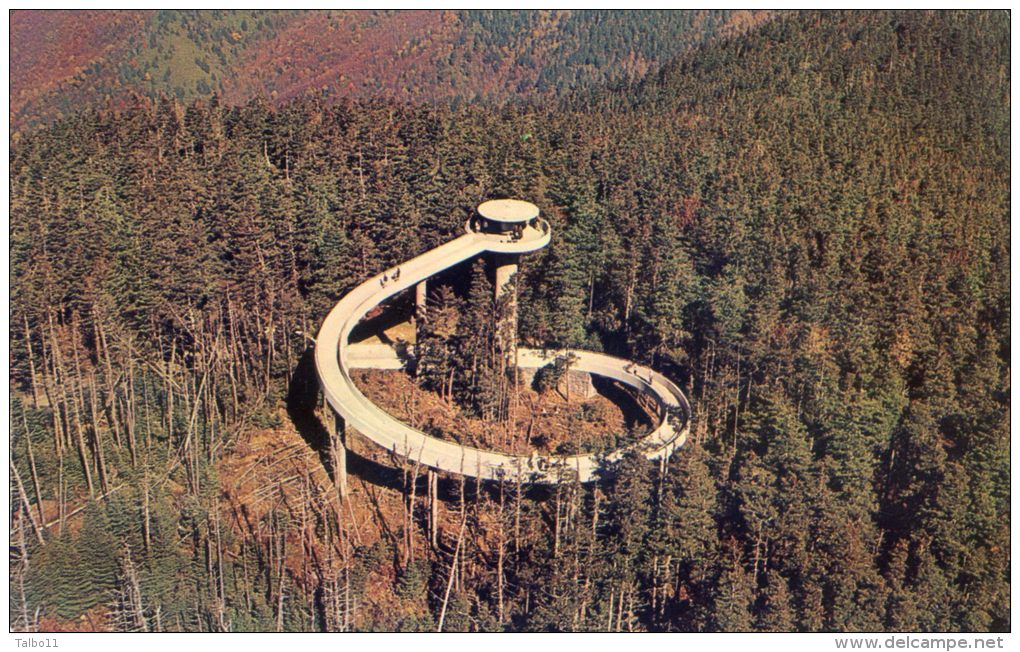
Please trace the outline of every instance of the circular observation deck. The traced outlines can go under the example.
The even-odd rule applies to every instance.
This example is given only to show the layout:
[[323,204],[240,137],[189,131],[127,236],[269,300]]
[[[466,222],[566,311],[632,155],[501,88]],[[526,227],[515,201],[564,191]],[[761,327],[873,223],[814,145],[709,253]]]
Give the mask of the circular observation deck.
[[484,202],[477,207],[477,215],[471,218],[468,223],[467,230],[474,233],[496,235],[507,235],[513,237],[516,241],[522,239],[528,230],[542,231],[539,208],[534,204],[526,201],[511,199],[497,199]]
[[484,202],[477,207],[478,214],[485,219],[493,222],[510,224],[525,223],[539,216],[539,209],[535,204],[526,201],[511,199],[497,199]]

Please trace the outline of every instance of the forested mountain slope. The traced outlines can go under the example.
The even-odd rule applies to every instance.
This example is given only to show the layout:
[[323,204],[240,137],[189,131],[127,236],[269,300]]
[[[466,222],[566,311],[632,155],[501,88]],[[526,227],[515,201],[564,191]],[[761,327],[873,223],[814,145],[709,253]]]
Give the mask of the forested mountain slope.
[[[458,630],[880,630],[1009,630],[1009,19],[1003,12],[807,12],[783,14],[747,35],[705,44],[632,88],[600,92],[556,106],[416,105],[385,100],[307,98],[281,106],[141,100],[119,112],[84,112],[25,135],[11,151],[12,460],[18,473],[11,609],[24,620],[38,608],[56,622],[102,612],[109,627],[183,629],[433,629]],[[477,202],[500,195],[534,200],[553,225],[554,242],[521,265],[521,338],[533,345],[584,345],[648,362],[683,385],[695,408],[691,442],[662,470],[629,458],[616,482],[525,496],[517,488],[450,485],[436,542],[430,542],[422,487],[380,487],[363,480],[344,509],[309,476],[288,474],[245,508],[225,500],[245,478],[236,468],[270,429],[307,428],[294,402],[306,339],[336,299],[361,279],[456,234]],[[109,490],[115,495],[72,517],[72,511]],[[384,517],[387,495],[402,513]],[[31,521],[56,523],[37,535]]]
[[336,98],[386,96],[406,100],[490,100],[498,102],[532,96],[549,98],[564,92],[643,76],[686,49],[718,34],[733,35],[767,20],[769,12],[724,11],[229,11],[15,11],[11,20],[11,117],[18,130],[88,107],[121,106],[133,94],[174,97],[183,102],[219,94],[227,103],[241,103],[261,94],[278,104],[312,91]]

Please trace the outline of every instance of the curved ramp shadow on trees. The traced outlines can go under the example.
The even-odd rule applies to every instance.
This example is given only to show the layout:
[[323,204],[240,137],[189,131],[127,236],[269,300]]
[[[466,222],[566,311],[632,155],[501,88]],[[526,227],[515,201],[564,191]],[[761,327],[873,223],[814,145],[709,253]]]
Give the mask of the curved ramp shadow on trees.
[[637,427],[652,428],[655,424],[653,419],[649,414],[646,408],[642,406],[632,390],[621,383],[605,377],[592,374],[591,379],[596,392],[610,401],[620,409],[624,416],[625,425],[629,430]]
[[318,382],[315,370],[314,357],[314,348],[309,345],[301,355],[290,379],[286,403],[288,415],[299,433],[313,451],[315,451],[331,478],[333,474],[328,462],[329,433],[315,412],[318,400]]
[[356,476],[364,481],[380,487],[402,490],[404,485],[402,472],[398,469],[387,466],[347,449],[347,468],[348,476]]
[[[319,389],[314,360],[314,347],[307,347],[301,356],[291,376],[286,402],[288,415],[300,435],[317,455],[321,464],[332,481],[336,481],[335,472],[330,462],[329,450],[330,438],[329,432],[316,410],[319,400]],[[402,472],[384,465],[347,450],[347,472],[375,485],[400,490],[403,486]]]

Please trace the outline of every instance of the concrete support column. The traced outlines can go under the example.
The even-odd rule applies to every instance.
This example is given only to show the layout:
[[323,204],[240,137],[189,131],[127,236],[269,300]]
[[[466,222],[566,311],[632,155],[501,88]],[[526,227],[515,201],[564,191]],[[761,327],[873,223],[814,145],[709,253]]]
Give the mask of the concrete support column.
[[513,361],[516,346],[517,324],[517,307],[516,303],[517,297],[516,288],[511,286],[510,281],[512,276],[518,272],[517,256],[513,255],[497,257],[495,261],[495,300],[497,307],[501,301],[508,301],[507,310],[499,326],[499,330],[507,334],[507,341],[503,342],[503,350],[509,359],[509,361]]
[[518,269],[516,258],[507,258],[498,262],[495,272],[495,295],[497,300],[508,290],[507,285],[513,275],[517,273]]
[[415,338],[415,354],[416,354],[414,370],[415,375],[417,375],[417,356],[421,351],[417,348],[418,344],[422,339],[423,328],[427,321],[427,280],[421,280],[415,287],[415,307],[412,322]]
[[427,280],[422,280],[416,285],[415,296],[415,316],[417,320],[423,320],[426,318],[427,308]]
[[337,488],[338,496],[341,504],[348,494],[347,479],[347,450],[346,425],[342,416],[334,412],[332,407],[327,406],[326,427],[329,434],[329,452],[331,465],[334,473],[334,482]]

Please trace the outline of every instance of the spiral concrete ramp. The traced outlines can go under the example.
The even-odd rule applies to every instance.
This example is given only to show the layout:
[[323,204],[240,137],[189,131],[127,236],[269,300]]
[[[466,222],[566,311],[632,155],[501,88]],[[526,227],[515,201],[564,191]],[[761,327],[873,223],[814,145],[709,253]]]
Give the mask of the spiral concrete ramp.
[[[365,396],[354,383],[349,371],[359,368],[398,369],[403,365],[395,350],[385,345],[349,344],[350,332],[367,313],[383,301],[454,265],[483,254],[520,254],[538,250],[550,242],[550,227],[544,220],[535,219],[515,234],[481,232],[468,223],[467,233],[371,278],[340,299],[326,317],[316,339],[315,360],[321,389],[329,406],[351,427],[379,446],[395,454],[431,468],[474,478],[550,484],[572,481],[589,482],[611,474],[615,463],[632,447],[650,459],[667,458],[687,440],[691,409],[682,391],[662,374],[622,359],[595,352],[572,350],[577,359],[571,369],[611,378],[653,399],[659,421],[653,432],[634,444],[605,455],[537,456],[512,455],[470,447],[435,438],[396,419]],[[549,363],[559,354],[519,348],[518,366],[535,369]]]

